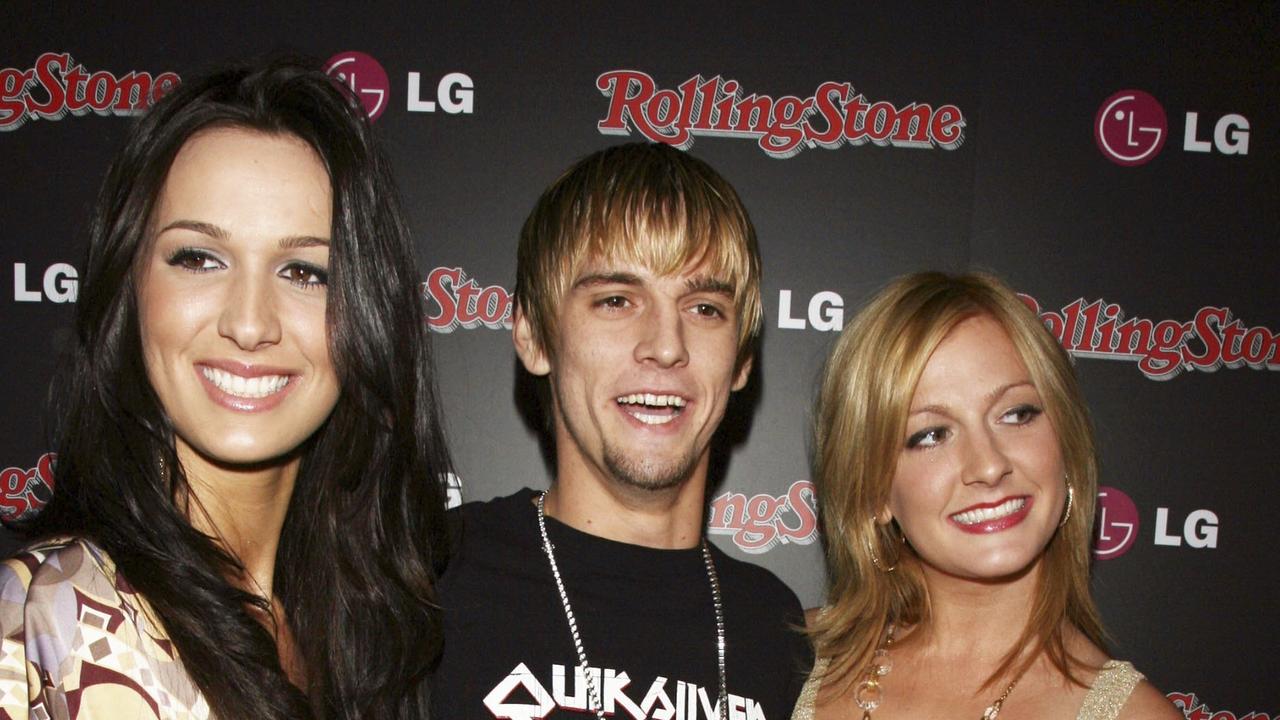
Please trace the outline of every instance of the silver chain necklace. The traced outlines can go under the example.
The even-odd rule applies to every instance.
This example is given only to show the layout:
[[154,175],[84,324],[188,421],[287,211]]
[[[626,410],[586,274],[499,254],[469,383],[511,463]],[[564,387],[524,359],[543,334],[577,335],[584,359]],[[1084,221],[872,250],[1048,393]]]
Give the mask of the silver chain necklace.
[[[545,516],[545,491],[540,493],[536,503],[538,525],[544,552],[548,559],[576,650],[581,670],[586,683],[590,708],[599,720],[606,720],[599,691],[593,678],[588,669],[589,665],[574,613],[571,606],[546,527]],[[717,573],[707,542],[703,537],[701,544],[702,555],[712,593],[716,624],[717,638],[718,677],[719,683],[717,706],[720,720],[728,720],[727,686],[725,664],[725,629],[721,591]]]

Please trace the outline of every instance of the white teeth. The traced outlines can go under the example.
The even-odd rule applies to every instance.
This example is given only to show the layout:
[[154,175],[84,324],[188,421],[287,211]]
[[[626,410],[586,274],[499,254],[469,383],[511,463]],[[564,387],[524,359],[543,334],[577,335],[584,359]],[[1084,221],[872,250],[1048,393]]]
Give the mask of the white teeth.
[[676,415],[653,415],[637,413],[633,413],[632,416],[649,425],[659,425],[669,423],[675,419]]
[[617,403],[627,405],[644,405],[652,407],[672,407],[681,408],[685,406],[686,402],[683,398],[673,395],[657,395],[650,393],[638,393],[621,396],[615,399]]
[[1026,498],[1013,498],[997,506],[966,511],[952,515],[951,518],[962,525],[971,525],[1004,517],[1022,509],[1026,503]]
[[273,375],[246,378],[218,369],[206,366],[201,366],[201,373],[221,391],[238,397],[255,399],[266,397],[282,390],[290,380],[289,376]]

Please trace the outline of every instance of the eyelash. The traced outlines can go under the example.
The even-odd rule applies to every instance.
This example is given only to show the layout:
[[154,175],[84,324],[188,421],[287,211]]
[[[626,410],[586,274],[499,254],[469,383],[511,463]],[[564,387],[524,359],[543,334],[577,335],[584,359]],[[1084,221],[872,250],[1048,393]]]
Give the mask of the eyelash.
[[1014,407],[1002,415],[1001,418],[1017,413],[1026,413],[1025,419],[1014,424],[1020,426],[1027,424],[1043,413],[1043,409],[1033,404],[1028,403]]
[[[701,303],[696,303],[693,307],[695,314],[704,317],[724,318],[726,313],[713,303],[703,302]],[[711,310],[710,314],[703,312],[705,310]]]
[[612,295],[597,300],[595,304],[608,310],[619,310],[630,304],[630,301],[625,297],[617,295]]
[[[220,266],[223,264],[207,252],[189,247],[182,247],[173,252],[166,261],[171,266],[178,267],[193,273],[208,272],[216,268],[205,267],[204,263],[210,261]],[[192,259],[201,264],[194,267],[184,264]]]
[[[908,437],[906,444],[906,449],[919,449],[924,442],[934,436],[933,444],[927,445],[922,449],[928,449],[936,446],[948,437],[951,433],[950,429],[942,426],[935,426],[922,429]],[[1015,426],[1020,427],[1028,424],[1043,413],[1043,408],[1029,403],[1020,405],[1010,409],[1000,416],[1002,419],[1015,414],[1025,414],[1025,418],[1021,421],[1010,423]]]
[[950,431],[946,428],[942,427],[930,427],[921,430],[911,435],[907,440],[906,445],[907,449],[915,449],[919,448],[920,444],[931,436],[935,435],[940,436],[935,439],[933,445],[926,446],[926,448],[936,446],[936,444],[941,442]]
[[[226,266],[209,252],[194,248],[184,247],[176,250],[166,259],[167,264],[195,274],[201,274]],[[301,261],[293,261],[280,270],[281,277],[291,284],[302,289],[309,289],[328,286],[328,271],[324,268]],[[291,271],[302,271],[309,279],[297,279]],[[217,267],[207,267],[206,263],[212,263]],[[198,265],[187,265],[194,260]]]
[[310,289],[318,287],[325,287],[328,283],[328,272],[324,269],[309,263],[295,262],[286,266],[282,271],[282,273],[294,270],[300,270],[310,276],[314,277],[316,280],[299,280],[292,277],[286,277],[285,279],[292,284],[303,289]]

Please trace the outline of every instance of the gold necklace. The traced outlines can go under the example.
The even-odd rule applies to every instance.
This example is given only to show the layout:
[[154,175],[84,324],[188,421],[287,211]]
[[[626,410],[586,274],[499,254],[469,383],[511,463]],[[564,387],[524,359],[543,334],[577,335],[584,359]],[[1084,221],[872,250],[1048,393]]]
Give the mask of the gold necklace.
[[[883,703],[883,694],[879,678],[887,676],[892,669],[892,662],[888,651],[893,642],[896,625],[891,622],[886,625],[883,639],[875,651],[871,662],[862,675],[862,679],[854,689],[854,703],[863,711],[862,720],[872,720],[872,712]],[[980,720],[996,720],[1006,700],[1025,672],[1024,667],[996,700],[984,710]]]

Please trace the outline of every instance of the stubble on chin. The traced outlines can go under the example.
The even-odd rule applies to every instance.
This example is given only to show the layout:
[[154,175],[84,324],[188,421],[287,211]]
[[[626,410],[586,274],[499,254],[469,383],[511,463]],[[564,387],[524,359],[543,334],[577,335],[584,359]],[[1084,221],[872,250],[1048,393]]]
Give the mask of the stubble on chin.
[[603,459],[605,467],[614,478],[622,484],[637,489],[649,491],[670,490],[683,484],[691,475],[698,459],[696,454],[691,453],[679,459],[667,461],[629,455],[612,447],[605,447]]

